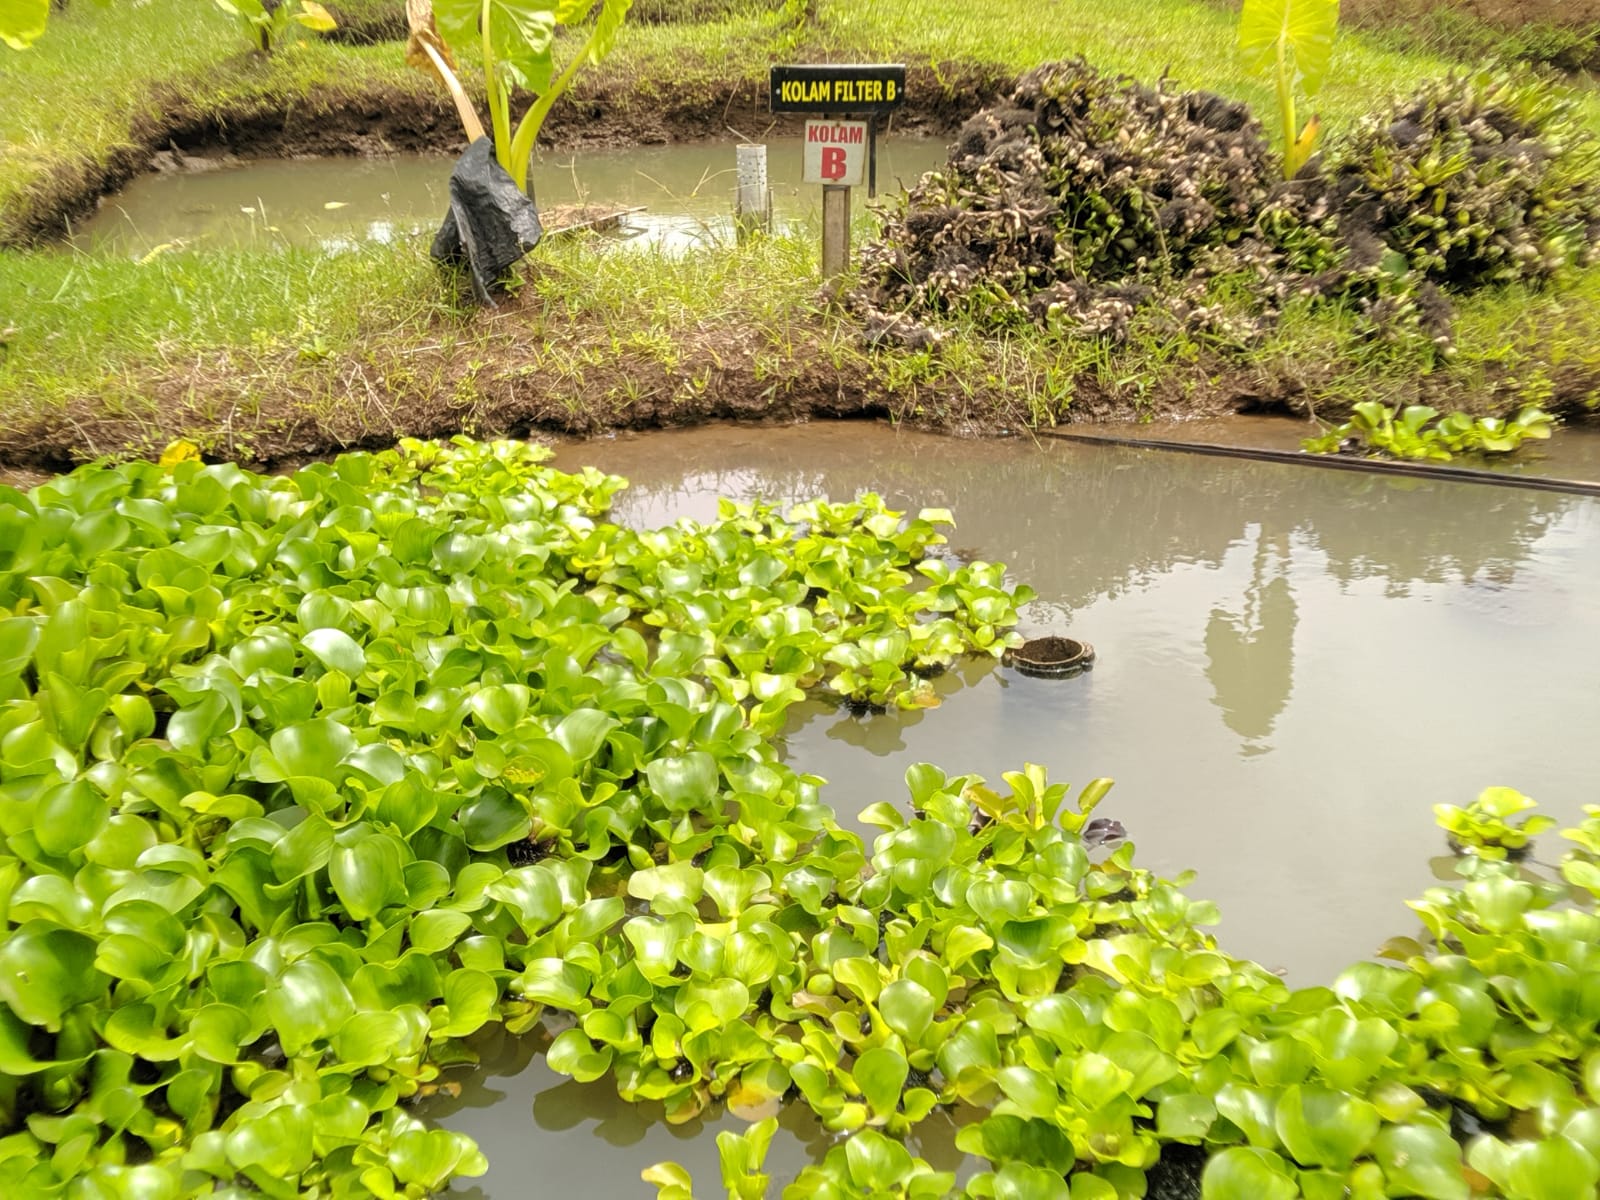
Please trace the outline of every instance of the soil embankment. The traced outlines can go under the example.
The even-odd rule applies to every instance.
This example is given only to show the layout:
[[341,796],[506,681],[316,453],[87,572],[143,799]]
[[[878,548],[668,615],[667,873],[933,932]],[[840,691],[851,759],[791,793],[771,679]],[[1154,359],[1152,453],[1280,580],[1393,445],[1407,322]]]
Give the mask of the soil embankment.
[[1600,0],[1343,0],[1341,14],[1353,27],[1398,32],[1405,40],[1466,61],[1504,60],[1521,61],[1571,72],[1600,70]]

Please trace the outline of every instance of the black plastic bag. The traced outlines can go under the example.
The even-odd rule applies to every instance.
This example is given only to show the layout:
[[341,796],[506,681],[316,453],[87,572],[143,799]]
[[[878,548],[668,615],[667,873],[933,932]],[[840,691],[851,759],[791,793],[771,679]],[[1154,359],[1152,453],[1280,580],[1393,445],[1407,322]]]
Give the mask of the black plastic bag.
[[501,290],[508,269],[539,243],[543,231],[533,199],[523,193],[494,157],[492,139],[484,138],[472,143],[456,164],[449,183],[450,208],[432,243],[431,254],[439,262],[468,269],[475,295],[481,304],[494,307],[494,295]]

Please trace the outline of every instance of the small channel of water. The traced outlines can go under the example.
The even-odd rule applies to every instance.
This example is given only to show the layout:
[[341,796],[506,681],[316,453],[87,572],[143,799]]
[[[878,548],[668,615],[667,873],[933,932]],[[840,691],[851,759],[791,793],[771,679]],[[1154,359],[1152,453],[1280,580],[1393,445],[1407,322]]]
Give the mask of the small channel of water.
[[[141,256],[166,243],[218,248],[288,244],[338,250],[369,242],[386,242],[433,233],[448,206],[448,179],[455,160],[440,155],[404,155],[381,159],[266,160],[144,176],[104,202],[99,212],[79,229],[76,245],[110,253]],[[629,218],[621,236],[629,244],[678,251],[732,236],[735,149],[730,141],[547,154],[533,169],[534,186],[541,207],[587,203],[603,207],[646,207]],[[799,138],[768,139],[768,167],[776,220],[787,224],[820,219],[820,188],[801,184],[801,143]],[[879,141],[879,195],[910,184],[946,159],[947,143],[939,138],[892,136]]]
[[[1394,480],[1281,465],[1059,443],[961,441],[856,424],[767,429],[725,427],[614,438],[562,448],[558,466],[591,464],[631,478],[615,515],[638,526],[714,516],[716,497],[790,499],[880,490],[896,507],[949,506],[959,522],[951,544],[965,554],[1004,562],[1040,596],[1023,611],[1026,632],[1067,630],[1096,644],[1095,670],[1073,681],[1030,680],[1003,668],[974,667],[945,678],[946,704],[926,712],[859,718],[816,703],[788,731],[788,755],[832,782],[824,793],[843,816],[881,799],[903,800],[904,767],[923,760],[992,777],[1030,760],[1077,784],[1108,774],[1119,782],[1100,812],[1124,821],[1145,865],[1166,874],[1198,868],[1193,893],[1221,903],[1220,939],[1231,952],[1286,969],[1291,984],[1316,985],[1415,924],[1403,902],[1449,871],[1430,805],[1471,800],[1487,784],[1518,786],[1563,822],[1576,818],[1600,775],[1600,500],[1430,480]],[[619,1101],[609,1082],[580,1086],[551,1075],[527,1039],[486,1047],[488,1069],[465,1078],[461,1097],[432,1103],[432,1116],[481,1140],[492,1173],[464,1192],[477,1200],[510,1200],[530,1194],[650,1195],[637,1172],[664,1157],[685,1162],[709,1192],[717,1190],[716,1130],[739,1125],[731,1116],[676,1129]],[[779,1185],[825,1151],[830,1138],[799,1112],[787,1112],[769,1160]],[[948,1169],[958,1157],[949,1125],[927,1128],[919,1152]],[[1558,857],[1557,838],[1546,834],[1543,857]]]

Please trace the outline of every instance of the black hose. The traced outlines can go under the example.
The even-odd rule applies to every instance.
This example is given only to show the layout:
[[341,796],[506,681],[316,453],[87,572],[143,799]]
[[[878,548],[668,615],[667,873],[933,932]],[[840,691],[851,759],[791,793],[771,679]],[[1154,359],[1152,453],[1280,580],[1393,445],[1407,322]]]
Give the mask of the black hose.
[[1579,495],[1600,498],[1600,482],[1525,475],[1514,475],[1443,465],[1425,465],[1413,462],[1314,454],[1298,451],[1100,435],[1054,430],[1040,430],[1040,435],[1079,443],[1199,454],[1350,471],[1363,471],[1400,477],[1436,479]]

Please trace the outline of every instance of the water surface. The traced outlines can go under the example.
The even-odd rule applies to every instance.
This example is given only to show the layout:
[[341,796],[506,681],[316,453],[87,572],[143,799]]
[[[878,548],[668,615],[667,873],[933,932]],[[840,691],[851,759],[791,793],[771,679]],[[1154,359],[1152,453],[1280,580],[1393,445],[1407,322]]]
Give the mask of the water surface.
[[[454,159],[439,155],[402,155],[380,159],[275,159],[143,176],[104,202],[99,212],[79,229],[77,245],[139,257],[165,244],[213,247],[257,246],[284,243],[337,250],[367,242],[383,243],[433,233],[448,206],[448,182]],[[630,244],[679,250],[732,236],[735,144],[731,141],[549,153],[533,167],[534,188],[541,207],[585,203],[609,208],[644,206],[646,211],[629,217],[624,233]],[[801,184],[801,140],[793,137],[768,139],[768,170],[776,220],[783,225],[820,219],[820,188]],[[946,158],[947,143],[939,138],[892,136],[879,139],[879,195],[911,183]]]

